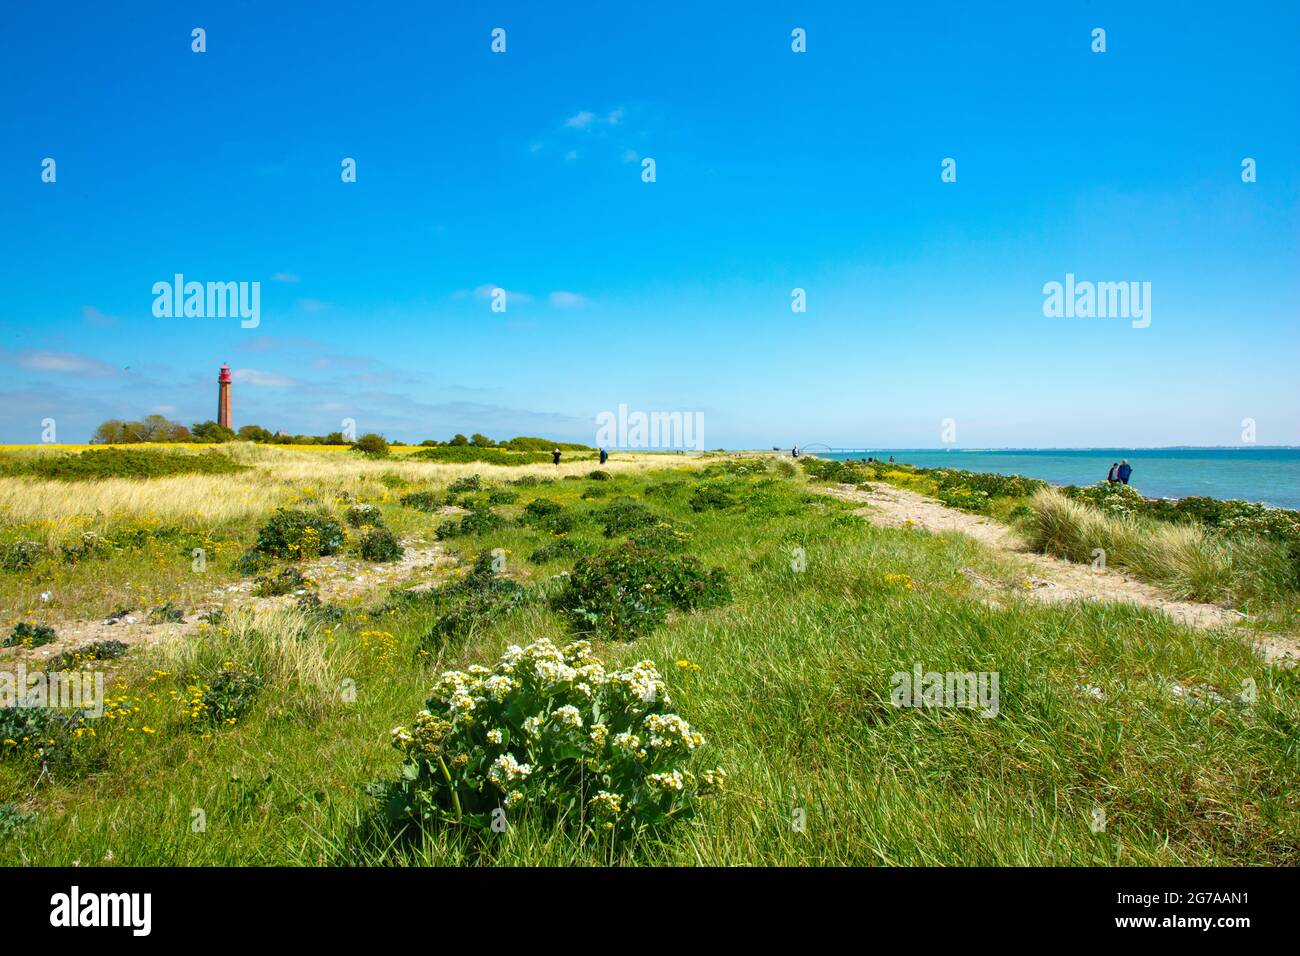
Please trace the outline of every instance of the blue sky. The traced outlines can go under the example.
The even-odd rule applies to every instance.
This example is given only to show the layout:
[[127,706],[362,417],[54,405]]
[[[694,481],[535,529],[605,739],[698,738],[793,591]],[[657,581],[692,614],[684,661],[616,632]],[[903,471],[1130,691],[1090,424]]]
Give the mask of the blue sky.
[[[476,431],[593,441],[597,414],[616,409],[703,411],[707,446],[940,446],[941,420],[954,418],[961,447],[1236,444],[1248,416],[1262,444],[1300,444],[1300,200],[1298,196],[1300,16],[1296,3],[998,3],[996,15],[968,2],[878,5],[824,2],[617,5],[604,3],[66,3],[11,0],[0,11],[0,373],[0,441],[39,441],[42,418],[56,419],[59,441],[83,441],[101,419],[160,412],[188,423],[214,417],[218,366],[235,368],[234,423],[325,434],[350,416],[360,429],[410,441]],[[235,318],[155,318],[151,286],[179,272],[194,280],[261,282],[260,327],[244,330]],[[1152,283],[1151,327],[1137,330],[1125,319],[1044,318],[1042,285],[1065,278]],[[506,314],[490,310],[489,287],[508,289]],[[357,160],[357,183],[340,182],[342,158]],[[790,311],[792,288],[807,289],[807,313]],[[957,159],[957,183],[940,182],[943,158]],[[191,53],[192,28],[207,30],[207,53]],[[490,52],[492,28],[506,29],[507,53]],[[1257,160],[1258,182],[1241,182],[1242,158]],[[807,53],[790,51],[793,28],[807,30]],[[1090,51],[1092,28],[1106,29],[1106,53]],[[41,182],[43,158],[57,160],[57,182]],[[655,159],[657,182],[641,182],[642,158]]]

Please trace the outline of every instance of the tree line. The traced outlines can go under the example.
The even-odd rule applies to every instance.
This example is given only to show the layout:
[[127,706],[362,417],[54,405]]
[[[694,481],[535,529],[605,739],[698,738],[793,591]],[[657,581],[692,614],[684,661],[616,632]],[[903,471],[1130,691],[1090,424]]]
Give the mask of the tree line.
[[[110,445],[148,443],[222,443],[234,441],[247,441],[262,444],[377,445],[376,438],[387,446],[405,446],[404,441],[388,441],[373,433],[352,440],[339,430],[325,435],[293,435],[283,432],[273,432],[259,425],[245,425],[235,431],[210,420],[186,426],[159,414],[154,414],[137,421],[110,419],[100,424],[91,435],[90,443]],[[549,450],[555,446],[565,450],[585,450],[588,446],[572,443],[557,443],[542,438],[522,436],[498,442],[480,433],[469,436],[457,433],[448,440],[425,439],[418,444],[423,447],[465,446],[523,451]]]

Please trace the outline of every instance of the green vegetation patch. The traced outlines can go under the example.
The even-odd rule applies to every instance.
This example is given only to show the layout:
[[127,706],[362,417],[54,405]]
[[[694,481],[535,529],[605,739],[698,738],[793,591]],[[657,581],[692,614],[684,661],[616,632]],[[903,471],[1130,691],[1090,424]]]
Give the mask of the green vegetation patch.
[[158,450],[107,449],[102,451],[89,451],[68,455],[44,455],[20,458],[11,457],[0,463],[0,476],[32,477],[49,480],[84,481],[119,478],[130,479],[148,479],[191,474],[231,474],[250,470],[225,455],[215,452],[196,454]]

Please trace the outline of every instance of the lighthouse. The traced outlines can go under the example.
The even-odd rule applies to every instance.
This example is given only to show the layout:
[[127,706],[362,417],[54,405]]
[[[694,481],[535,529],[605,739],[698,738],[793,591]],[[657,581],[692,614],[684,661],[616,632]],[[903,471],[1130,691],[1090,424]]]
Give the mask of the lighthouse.
[[231,399],[230,394],[232,378],[228,364],[222,364],[218,380],[219,386],[218,411],[217,421],[219,425],[233,430],[231,415]]

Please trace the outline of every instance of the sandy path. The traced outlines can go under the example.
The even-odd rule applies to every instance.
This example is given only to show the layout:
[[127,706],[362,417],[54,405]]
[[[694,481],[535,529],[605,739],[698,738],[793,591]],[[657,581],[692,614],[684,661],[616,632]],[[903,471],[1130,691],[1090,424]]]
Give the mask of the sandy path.
[[[1215,605],[1175,600],[1152,586],[1111,569],[1099,570],[1029,550],[1012,529],[993,519],[959,511],[918,493],[881,483],[869,483],[861,487],[844,484],[821,490],[835,497],[868,505],[857,512],[880,527],[917,527],[934,532],[961,532],[1016,562],[1026,573],[1021,586],[1014,590],[1031,598],[1048,603],[1087,600],[1125,602],[1157,609],[1176,622],[1203,629],[1234,627],[1246,618],[1241,612]],[[1249,637],[1268,662],[1300,661],[1300,641],[1284,635],[1251,633]],[[998,588],[999,584],[968,571],[963,573],[974,583],[985,588]]]
[[[36,662],[95,641],[116,640],[130,646],[155,645],[164,640],[196,634],[201,626],[201,616],[213,610],[223,610],[228,613],[244,608],[265,608],[294,605],[300,592],[274,597],[262,597],[254,594],[255,580],[246,579],[212,589],[208,599],[178,622],[154,624],[148,623],[148,609],[136,609],[124,619],[113,623],[101,619],[69,621],[54,625],[59,637],[49,644],[28,650],[15,648],[0,650],[0,663],[17,658]],[[334,603],[357,597],[376,595],[404,584],[413,584],[412,590],[427,589],[440,581],[443,573],[460,563],[439,545],[406,547],[402,558],[396,562],[377,564],[341,555],[319,558],[299,565],[324,603]]]

